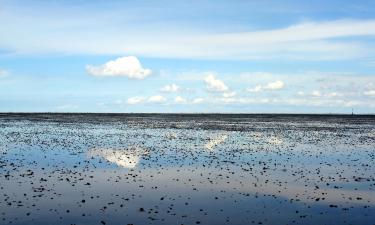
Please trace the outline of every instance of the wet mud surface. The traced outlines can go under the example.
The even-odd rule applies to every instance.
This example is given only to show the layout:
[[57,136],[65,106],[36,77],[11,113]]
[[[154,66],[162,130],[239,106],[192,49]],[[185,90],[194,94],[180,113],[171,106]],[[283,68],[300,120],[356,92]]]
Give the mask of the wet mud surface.
[[114,114],[0,114],[0,224],[226,224],[375,224],[375,116],[293,115],[232,115]]

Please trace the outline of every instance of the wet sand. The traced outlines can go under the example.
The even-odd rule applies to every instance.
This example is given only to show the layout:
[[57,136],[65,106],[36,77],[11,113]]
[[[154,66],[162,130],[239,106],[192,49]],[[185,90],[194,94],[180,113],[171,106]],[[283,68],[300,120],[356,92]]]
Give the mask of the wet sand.
[[216,224],[375,224],[375,116],[313,115],[250,115],[190,114],[186,115],[166,114],[0,114],[0,224]]

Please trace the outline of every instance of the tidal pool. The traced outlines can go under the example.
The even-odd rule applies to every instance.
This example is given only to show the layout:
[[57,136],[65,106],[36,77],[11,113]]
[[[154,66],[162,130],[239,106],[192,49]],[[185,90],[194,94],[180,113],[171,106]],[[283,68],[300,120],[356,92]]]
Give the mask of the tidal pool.
[[0,224],[218,224],[375,224],[375,116],[288,115],[150,114],[0,114]]

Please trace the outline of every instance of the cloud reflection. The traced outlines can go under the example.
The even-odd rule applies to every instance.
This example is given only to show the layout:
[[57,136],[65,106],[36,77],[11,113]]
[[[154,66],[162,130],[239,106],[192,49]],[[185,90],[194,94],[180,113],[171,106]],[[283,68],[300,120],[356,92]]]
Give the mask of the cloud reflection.
[[274,145],[279,145],[283,144],[283,140],[279,137],[275,136],[273,137],[272,137],[268,139],[268,143]]
[[110,149],[96,148],[90,149],[87,153],[89,157],[101,157],[108,161],[117,165],[124,168],[135,168],[140,161],[142,155],[148,154],[148,150],[142,147],[136,146],[132,146],[125,149]]
[[205,148],[211,151],[212,150],[217,146],[223,143],[228,137],[228,135],[224,134],[220,134],[214,138],[210,140],[205,144]]

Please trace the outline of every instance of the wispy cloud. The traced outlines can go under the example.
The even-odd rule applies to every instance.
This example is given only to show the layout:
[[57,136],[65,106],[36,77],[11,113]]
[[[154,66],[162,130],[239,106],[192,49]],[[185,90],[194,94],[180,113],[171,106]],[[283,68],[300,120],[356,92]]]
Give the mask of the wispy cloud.
[[[61,9],[53,8],[43,9],[43,12],[49,9],[49,13],[36,13],[26,8],[19,10],[9,7],[4,7],[0,19],[0,48],[19,53],[49,53],[54,52],[74,54],[114,54],[119,55],[130,54],[139,56],[173,58],[218,59],[242,60],[247,59],[284,59],[307,60],[326,60],[349,59],[368,57],[374,57],[375,53],[374,46],[366,37],[375,37],[375,20],[371,19],[363,20],[344,19],[328,21],[293,23],[275,28],[266,27],[237,32],[239,31],[221,30],[218,26],[212,27],[208,26],[203,29],[197,29],[195,24],[183,20],[184,28],[181,32],[181,24],[172,25],[160,15],[156,16],[157,23],[146,23],[134,13],[125,13],[114,8],[104,12],[87,12],[81,15],[65,12]],[[62,17],[56,17],[52,16],[55,11]],[[139,14],[148,9],[140,9]],[[11,29],[4,24],[12,24]]]
[[126,57],[121,57],[111,61],[99,66],[87,65],[86,67],[88,74],[95,76],[100,76],[104,77],[109,76],[121,76],[126,77],[132,79],[143,79],[150,75],[152,70],[143,68],[141,64],[137,58],[133,56],[128,56]]

